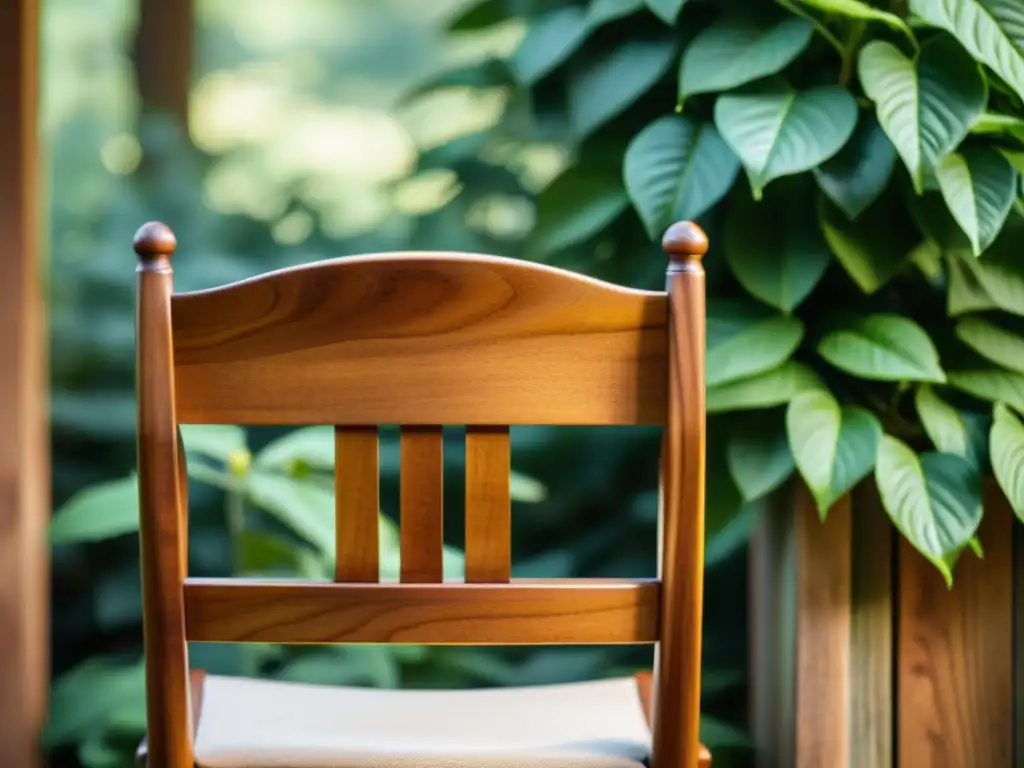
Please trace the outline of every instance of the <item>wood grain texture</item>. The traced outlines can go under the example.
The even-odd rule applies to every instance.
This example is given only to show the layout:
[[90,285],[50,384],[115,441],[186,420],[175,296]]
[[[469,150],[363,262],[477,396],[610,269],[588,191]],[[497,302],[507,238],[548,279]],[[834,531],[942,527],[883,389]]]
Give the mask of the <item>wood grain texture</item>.
[[443,579],[443,435],[441,426],[403,427],[401,434],[400,501],[401,581],[408,583],[440,583]]
[[[652,760],[653,766],[697,766],[700,748],[699,735],[701,674],[701,640],[704,557],[705,401],[704,370],[705,346],[705,299],[704,272],[699,259],[704,252],[673,251],[676,241],[669,238],[675,228],[695,226],[684,224],[675,225],[666,233],[665,246],[671,260],[666,282],[669,299],[669,390],[661,469],[660,574],[662,581],[661,631],[656,652]],[[686,243],[692,242],[692,233],[686,229]]]
[[851,498],[845,495],[829,510],[826,521],[822,524],[809,489],[798,483],[794,496],[797,569],[796,680],[795,703],[795,757],[798,768],[825,766],[843,768],[849,766],[850,639],[851,635],[850,605],[851,589]]
[[664,424],[666,401],[666,295],[626,289],[550,267],[504,258],[444,253],[401,253],[348,258],[288,269],[218,289],[173,297],[178,413],[184,423],[305,424],[645,424]]
[[851,768],[892,768],[894,757],[893,722],[894,713],[893,660],[894,631],[893,570],[895,531],[881,504],[876,485],[869,479],[852,493],[852,529],[852,588],[851,603],[849,741]]
[[[653,703],[653,674],[646,672],[641,672],[634,675],[644,715],[649,727],[652,727]],[[700,745],[698,768],[711,768],[711,753],[704,745]]]
[[795,761],[796,619],[796,559],[795,518],[791,487],[785,487],[774,494],[768,506],[757,519],[751,537],[749,553],[749,570],[750,704],[749,727],[755,745],[754,764],[757,768],[778,768],[797,765]]
[[479,427],[469,426],[466,433],[466,478],[465,569],[466,581],[473,583],[491,583],[508,582],[511,577],[511,515],[510,484],[510,439],[508,427]]
[[45,272],[40,243],[38,93],[39,8],[37,0],[8,0],[0,4],[0,106],[3,116],[0,126],[0,235],[4,246],[0,255],[0,449],[0,624],[0,679],[0,765],[30,768],[40,765],[39,735],[46,719],[49,678],[49,550],[47,533],[50,511],[49,440],[47,419],[48,349],[44,300]]
[[899,557],[899,573],[898,768],[961,768],[965,766],[1009,766],[1013,764],[1013,666],[1012,513],[993,483],[985,487],[985,514],[979,534],[984,551],[984,560],[965,550],[955,567],[953,590],[949,590],[937,570],[901,539]]
[[514,581],[504,585],[462,584],[351,584],[276,582],[243,580],[189,579],[184,586],[189,639],[216,642],[362,643],[394,643],[456,645],[636,644],[653,642],[657,637],[660,586],[656,581],[603,580]]
[[1014,670],[1015,674],[1014,687],[1014,743],[1015,757],[1014,766],[1024,766],[1024,526],[1013,524],[1014,548],[1013,566],[1014,572]]
[[170,300],[173,288],[170,256],[174,247],[174,235],[163,225],[149,224],[140,229],[135,242],[140,261],[137,273],[137,303],[136,308],[139,499],[149,764],[154,768],[194,768],[183,591],[187,558],[182,521],[186,513],[181,495],[177,422],[175,416]]
[[335,580],[341,582],[375,582],[379,580],[379,440],[377,426],[362,426],[358,427],[335,427],[335,513],[336,553]]

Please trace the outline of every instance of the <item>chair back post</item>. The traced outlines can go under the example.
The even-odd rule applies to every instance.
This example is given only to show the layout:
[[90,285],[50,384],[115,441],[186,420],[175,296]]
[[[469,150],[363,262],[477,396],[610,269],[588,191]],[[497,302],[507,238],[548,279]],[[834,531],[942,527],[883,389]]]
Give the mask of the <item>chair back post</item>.
[[138,229],[133,244],[138,257],[136,319],[136,370],[141,559],[143,602],[149,768],[193,768],[193,749],[183,589],[187,570],[187,549],[184,468],[175,412],[171,297],[173,290],[171,258],[177,243],[171,230],[163,224],[151,222]]
[[653,714],[653,741],[652,764],[654,768],[696,768],[700,757],[699,726],[700,715],[701,635],[704,556],[705,394],[705,280],[701,260],[708,247],[706,235],[691,222],[679,222],[668,228],[662,242],[670,261],[667,272],[669,357],[667,418],[662,452],[659,574],[662,584],[659,637],[656,654]]

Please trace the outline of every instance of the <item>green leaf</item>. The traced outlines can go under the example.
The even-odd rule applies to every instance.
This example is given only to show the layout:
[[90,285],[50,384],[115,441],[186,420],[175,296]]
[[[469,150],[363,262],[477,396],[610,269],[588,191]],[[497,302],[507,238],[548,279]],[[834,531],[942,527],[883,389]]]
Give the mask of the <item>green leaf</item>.
[[788,439],[798,469],[814,496],[820,517],[824,519],[835,502],[871,472],[882,435],[881,425],[873,415],[864,409],[850,406],[842,407],[827,389],[801,393],[793,398],[787,409],[786,420]]
[[1001,230],[1017,192],[1019,184],[1016,171],[1000,153],[987,147],[971,146],[963,148],[960,153],[952,153],[941,159],[935,170],[940,189],[952,215],[969,238],[975,255],[979,255],[989,247]]
[[1017,516],[1024,522],[1024,427],[1018,417],[1003,404],[997,403],[994,409],[994,419],[990,435],[990,453],[994,474],[1001,489]]
[[974,536],[982,518],[981,479],[976,468],[963,457],[945,453],[927,453],[920,456],[898,439],[885,435],[879,445],[875,474],[883,504],[895,526],[943,575],[948,585],[952,586],[952,568],[958,556]]
[[273,469],[292,474],[298,474],[304,469],[325,472],[333,472],[335,462],[334,431],[332,427],[319,425],[297,429],[269,443],[260,451],[255,460],[255,465],[264,469]]
[[801,364],[791,360],[776,368],[747,378],[721,385],[707,388],[706,403],[708,413],[750,410],[773,407],[784,404],[801,392],[822,387],[821,381],[812,370]]
[[747,172],[755,199],[760,199],[764,188],[769,182],[779,177],[797,174],[815,167],[837,153],[851,136],[857,120],[857,108],[855,100],[847,90],[839,86],[825,86],[803,91],[775,86],[757,92],[720,95],[715,105],[714,119],[721,135],[740,158]]
[[645,0],[646,4],[655,15],[664,22],[670,25],[674,25],[681,9],[687,0]]
[[972,133],[979,134],[990,134],[1011,136],[1024,143],[1024,118],[996,113],[986,112],[980,116],[972,127]]
[[866,113],[861,116],[850,140],[839,153],[812,171],[820,188],[849,220],[855,219],[878,198],[886,187],[891,177],[896,157],[895,149],[873,114]]
[[939,397],[929,385],[920,385],[915,396],[915,405],[918,416],[930,440],[939,452],[959,455],[967,458],[971,457],[971,441],[967,425],[959,412]]
[[588,23],[593,27],[627,16],[643,8],[644,4],[643,0],[592,0],[588,9]]
[[531,477],[512,471],[510,475],[510,500],[525,503],[540,503],[546,500],[548,496],[548,489],[543,483]]
[[979,399],[991,402],[1003,402],[1024,413],[1024,375],[1004,370],[970,370],[951,372],[947,376],[950,385]]
[[822,233],[832,252],[850,277],[864,293],[870,294],[875,292],[889,281],[903,266],[914,244],[907,239],[907,235],[914,236],[908,229],[894,226],[894,215],[890,201],[886,198],[873,205],[857,220],[851,221],[823,196],[817,207]]
[[321,552],[330,557],[335,554],[334,516],[334,492],[314,483],[254,468],[250,474],[246,488],[247,494],[253,504],[269,513],[293,532],[315,546]]
[[748,749],[752,746],[751,737],[743,730],[725,721],[702,714],[700,718],[700,741],[711,749],[717,748],[726,751],[739,748]]
[[88,734],[103,731],[112,712],[134,707],[136,711],[145,709],[145,670],[141,659],[128,665],[120,664],[93,656],[57,678],[50,690],[49,715],[42,739],[46,750],[83,740]]
[[181,425],[180,430],[186,454],[198,454],[228,464],[237,455],[248,452],[245,429],[231,425]]
[[730,435],[726,450],[727,463],[730,474],[745,501],[752,501],[762,498],[782,485],[794,470],[795,464],[789,445],[784,421],[775,418],[759,420],[748,416],[736,422]]
[[600,232],[618,218],[628,206],[628,196],[618,178],[588,164],[582,163],[568,169],[538,195],[538,216],[531,244],[539,257],[547,256],[584,241]]
[[1002,367],[1024,375],[1024,338],[1017,335],[983,319],[975,317],[968,317],[959,321],[955,329],[956,336],[980,355]]
[[831,259],[828,247],[817,227],[807,218],[803,195],[782,194],[788,187],[768,195],[760,204],[743,196],[735,197],[727,212],[723,246],[726,260],[740,284],[753,296],[787,314],[793,311],[811,292],[824,274]]
[[519,81],[526,85],[533,85],[567,59],[586,38],[590,30],[586,11],[578,6],[567,5],[554,8],[531,21],[527,34],[511,59],[510,66]]
[[997,308],[998,306],[985,290],[975,274],[974,266],[976,259],[970,256],[951,255],[947,257],[948,270],[949,274],[947,311],[951,317],[974,311]]
[[861,50],[858,63],[860,80],[866,94],[876,105],[879,122],[904,161],[918,194],[922,193],[925,173],[936,165],[939,159],[959,145],[983,110],[986,99],[985,81],[978,66],[954,40],[943,37],[928,42],[914,59],[907,58],[896,46],[884,41],[871,41]]
[[74,495],[55,513],[51,522],[50,537],[53,546],[102,540],[137,532],[139,528],[139,494],[137,477],[133,474],[127,477],[105,482],[85,488]]
[[568,86],[569,112],[573,133],[580,140],[617,115],[639,98],[659,80],[669,67],[675,55],[675,43],[671,40],[647,40],[627,39],[599,58],[592,58],[571,70]]
[[955,36],[971,55],[991,68],[1024,100],[1024,9],[1018,0],[909,0],[911,10],[927,22],[943,29]]
[[755,320],[722,342],[712,346],[709,341],[706,363],[706,386],[714,386],[750,376],[776,367],[789,359],[803,338],[803,322],[791,317],[769,317]]
[[860,378],[891,381],[944,382],[945,376],[940,365],[936,349],[925,331],[915,322],[899,315],[887,314],[873,314],[857,320],[848,326],[828,333],[818,345],[818,353],[835,367]]
[[913,33],[900,17],[894,14],[882,11],[860,0],[797,0],[802,4],[827,13],[864,21],[875,21],[883,23],[895,30],[901,32],[912,42],[914,41]]
[[650,236],[658,239],[674,221],[696,219],[717,203],[729,190],[739,170],[739,162],[711,123],[699,124],[682,117],[670,116],[661,118],[648,125],[632,139],[625,153],[623,174],[626,188]]
[[685,49],[680,65],[679,80],[679,95],[684,99],[693,94],[723,92],[779,72],[799,56],[807,48],[812,36],[812,27],[802,18],[792,17],[770,25],[728,16],[699,32]]
[[484,0],[463,9],[447,23],[447,30],[454,32],[475,31],[496,25],[507,20],[503,0]]

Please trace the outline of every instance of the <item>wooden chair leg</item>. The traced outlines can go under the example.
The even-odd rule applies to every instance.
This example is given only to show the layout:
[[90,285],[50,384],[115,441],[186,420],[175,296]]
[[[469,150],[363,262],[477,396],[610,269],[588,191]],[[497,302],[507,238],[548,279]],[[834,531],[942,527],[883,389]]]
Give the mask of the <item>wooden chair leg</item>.
[[[653,681],[652,673],[646,672],[641,672],[634,675],[641,703],[648,726],[650,726],[652,721]],[[703,745],[701,745],[698,768],[711,768],[711,752]],[[652,768],[659,768],[657,765]]]

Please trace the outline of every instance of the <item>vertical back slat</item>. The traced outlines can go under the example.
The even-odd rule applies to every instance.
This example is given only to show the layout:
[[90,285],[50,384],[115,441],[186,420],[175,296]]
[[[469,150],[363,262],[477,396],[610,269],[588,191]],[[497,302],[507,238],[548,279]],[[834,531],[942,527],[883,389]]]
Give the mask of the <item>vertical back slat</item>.
[[441,426],[402,426],[401,438],[400,512],[401,546],[401,581],[409,583],[440,583],[443,579],[443,442]]
[[336,559],[335,582],[375,582],[379,580],[379,456],[378,431],[376,426],[335,427],[335,504]]
[[466,436],[466,510],[465,531],[466,581],[480,583],[509,582],[511,574],[511,521],[509,480],[510,468],[510,451],[509,428],[505,426],[468,426]]

